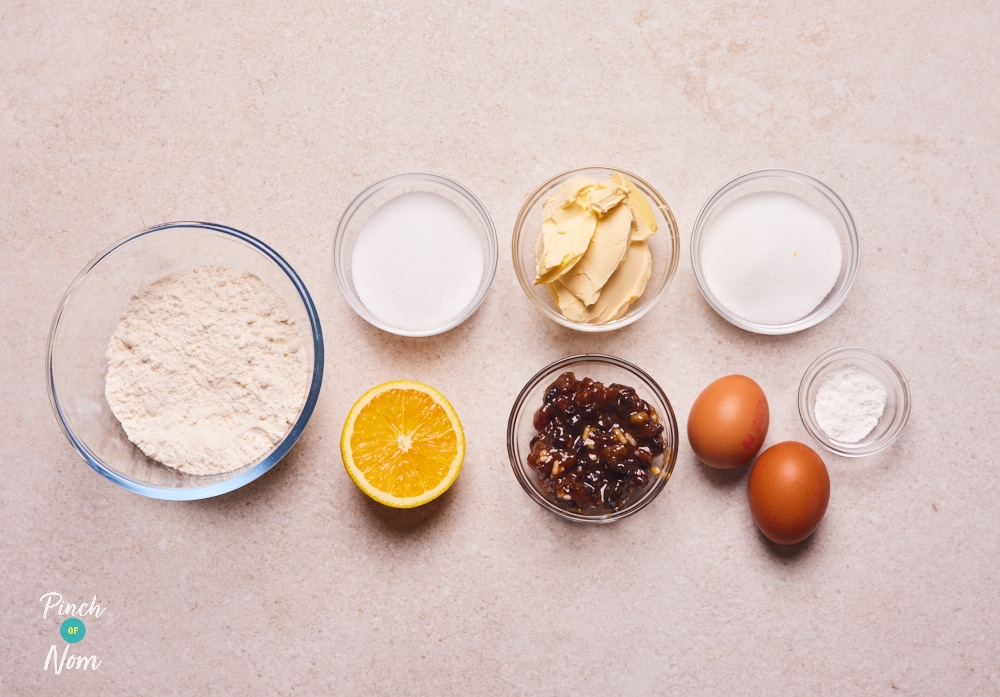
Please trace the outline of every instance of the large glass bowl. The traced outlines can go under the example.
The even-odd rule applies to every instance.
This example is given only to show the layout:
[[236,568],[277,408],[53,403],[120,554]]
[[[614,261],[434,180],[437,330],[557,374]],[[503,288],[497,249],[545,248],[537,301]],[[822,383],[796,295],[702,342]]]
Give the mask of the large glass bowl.
[[[59,425],[78,452],[94,470],[129,491],[158,499],[191,500],[215,496],[234,490],[260,477],[286,455],[301,435],[315,407],[322,380],[324,353],[320,322],[311,297],[297,273],[277,252],[248,234],[220,225],[196,222],[177,222],[155,226],[120,240],[96,256],[73,281],[59,305],[50,330],[46,363],[49,398]],[[105,399],[106,353],[108,344],[131,298],[146,286],[166,275],[206,265],[216,265],[255,274],[284,300],[301,334],[311,372],[308,395],[292,428],[270,452],[239,469],[224,474],[198,475],[184,473],[155,462],[129,441]]]
[[[649,312],[661,297],[675,274],[679,256],[679,232],[672,210],[659,192],[643,178],[623,170],[607,167],[585,167],[564,172],[551,178],[539,186],[524,203],[515,223],[512,239],[513,265],[520,284],[528,298],[545,316],[563,326],[585,332],[602,332],[621,328],[631,324]],[[644,291],[623,316],[607,323],[596,324],[574,321],[564,316],[554,302],[547,286],[534,284],[536,272],[535,246],[543,221],[542,205],[565,182],[574,177],[587,176],[605,182],[615,173],[623,175],[641,191],[651,205],[658,228],[657,232],[646,240],[650,250],[652,261],[651,275]]]
[[[678,430],[675,416],[667,396],[653,378],[640,368],[620,358],[598,354],[583,354],[566,357],[548,365],[531,378],[518,395],[510,413],[507,431],[507,447],[511,466],[518,481],[529,497],[544,509],[565,520],[586,523],[610,523],[634,514],[649,505],[664,488],[673,471],[677,459]],[[531,441],[536,434],[533,422],[534,414],[542,405],[546,391],[560,375],[571,370],[579,380],[588,377],[607,386],[616,383],[629,386],[656,411],[663,426],[664,453],[654,460],[649,483],[644,489],[634,492],[624,505],[613,511],[593,510],[580,511],[571,509],[556,497],[547,495],[541,488],[538,473],[527,464],[527,457],[531,450]]]

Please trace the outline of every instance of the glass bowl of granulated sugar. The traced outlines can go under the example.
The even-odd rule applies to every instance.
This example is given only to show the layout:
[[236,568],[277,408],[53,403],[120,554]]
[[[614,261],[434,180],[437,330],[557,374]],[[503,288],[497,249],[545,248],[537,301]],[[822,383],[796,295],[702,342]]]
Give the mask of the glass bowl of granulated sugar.
[[845,301],[858,273],[860,254],[859,238],[851,215],[841,199],[823,183],[804,173],[781,169],[764,169],[741,175],[723,185],[706,201],[697,218],[691,236],[691,263],[701,294],[717,313],[735,326],[755,333],[776,335],[793,333],[814,326],[832,315]]
[[227,493],[260,477],[285,456],[301,436],[314,409],[322,381],[324,354],[320,322],[310,294],[294,269],[275,251],[255,237],[224,226],[193,221],[157,225],[118,241],[96,256],[71,283],[58,308],[49,335],[46,366],[49,397],[57,420],[72,445],[94,470],[129,491],[158,499],[195,500]]
[[910,392],[906,378],[896,364],[880,353],[860,347],[846,346],[827,351],[816,359],[803,374],[798,394],[798,405],[801,418],[808,432],[827,450],[846,457],[860,457],[874,454],[885,449],[900,436],[908,420],[910,409]]
[[485,207],[471,191],[452,179],[432,173],[410,172],[397,174],[370,185],[351,202],[340,219],[333,243],[333,265],[336,281],[351,308],[369,324],[388,332],[410,338],[444,333],[469,319],[487,296],[497,268],[498,253],[495,227]]

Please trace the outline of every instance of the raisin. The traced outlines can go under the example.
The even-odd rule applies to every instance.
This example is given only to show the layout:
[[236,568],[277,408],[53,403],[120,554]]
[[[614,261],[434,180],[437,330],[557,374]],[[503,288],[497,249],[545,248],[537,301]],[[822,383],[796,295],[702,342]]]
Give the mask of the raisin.
[[541,431],[550,420],[551,416],[552,406],[546,403],[535,412],[533,419],[533,426],[536,431]]
[[634,425],[639,425],[647,423],[650,419],[649,413],[644,411],[637,411],[630,414],[629,419],[630,423]]
[[628,454],[628,449],[625,445],[619,444],[614,444],[603,449],[602,455],[613,464],[615,464],[623,460]]
[[573,373],[572,372],[568,372],[561,375],[553,385],[560,394],[569,394],[573,392],[577,382]]

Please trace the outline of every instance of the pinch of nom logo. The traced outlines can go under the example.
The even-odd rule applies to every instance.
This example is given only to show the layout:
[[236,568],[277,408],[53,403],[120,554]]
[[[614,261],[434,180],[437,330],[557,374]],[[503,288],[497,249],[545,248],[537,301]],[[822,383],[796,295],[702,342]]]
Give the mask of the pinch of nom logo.
[[60,675],[64,669],[77,670],[97,670],[103,662],[95,655],[85,655],[70,653],[70,648],[83,640],[87,633],[87,628],[83,618],[92,623],[93,619],[99,619],[106,611],[108,607],[99,605],[95,594],[90,602],[76,604],[65,601],[60,593],[53,591],[41,596],[39,600],[43,604],[42,617],[44,621],[51,616],[65,619],[60,623],[59,630],[60,638],[66,643],[61,652],[56,644],[52,644],[47,653],[43,669],[47,673],[51,665],[54,675]]

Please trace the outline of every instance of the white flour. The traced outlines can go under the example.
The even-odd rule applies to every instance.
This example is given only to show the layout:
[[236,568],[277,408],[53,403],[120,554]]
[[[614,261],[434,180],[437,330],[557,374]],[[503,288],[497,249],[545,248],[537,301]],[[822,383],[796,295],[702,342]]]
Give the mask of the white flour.
[[830,438],[845,443],[855,443],[863,439],[875,428],[882,416],[886,405],[887,393],[886,387],[874,376],[853,365],[832,373],[825,378],[818,389],[814,411],[817,423]]
[[282,299],[255,275],[209,266],[169,275],[151,284],[134,297],[109,343],[105,397],[129,439],[151,458],[186,473],[205,475],[233,471],[260,458],[287,434],[300,411],[308,391],[310,371],[301,336]]

